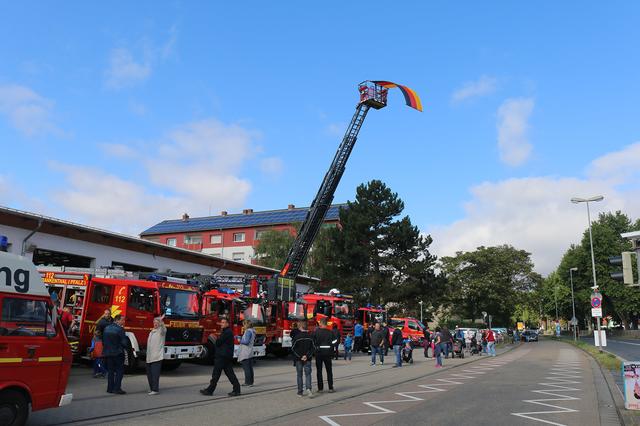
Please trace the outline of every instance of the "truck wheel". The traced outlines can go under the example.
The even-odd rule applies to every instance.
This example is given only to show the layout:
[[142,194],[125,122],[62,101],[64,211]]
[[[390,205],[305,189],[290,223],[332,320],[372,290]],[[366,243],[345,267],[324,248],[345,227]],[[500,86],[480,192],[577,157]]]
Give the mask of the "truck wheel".
[[203,348],[203,354],[200,359],[201,362],[208,365],[213,365],[214,363],[215,347],[213,343],[209,341],[207,341]]
[[163,371],[172,371],[177,369],[181,365],[182,361],[177,361],[169,360],[171,361],[164,360],[162,361],[162,365],[161,367]]
[[0,424],[11,426],[21,426],[25,425],[28,417],[29,409],[29,404],[25,396],[21,392],[10,390],[7,390],[0,392]]

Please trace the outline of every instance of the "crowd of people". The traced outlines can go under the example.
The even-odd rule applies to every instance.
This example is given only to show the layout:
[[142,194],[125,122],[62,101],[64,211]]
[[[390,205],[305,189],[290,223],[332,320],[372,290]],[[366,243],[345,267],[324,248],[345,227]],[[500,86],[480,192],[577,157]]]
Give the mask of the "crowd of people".
[[[411,339],[404,339],[401,329],[389,327],[385,322],[378,322],[366,329],[357,320],[354,326],[353,335],[349,332],[343,339],[337,326],[329,327],[326,318],[321,318],[315,331],[309,333],[306,321],[300,321],[291,332],[292,344],[291,348],[296,374],[298,396],[313,396],[312,377],[314,357],[315,361],[317,393],[325,391],[325,372],[328,393],[335,393],[332,360],[339,360],[339,348],[342,344],[344,361],[351,362],[353,352],[362,352],[366,342],[371,352],[370,366],[383,365],[389,350],[393,350],[393,368],[413,363],[413,345]],[[124,317],[120,315],[112,316],[110,310],[105,310],[102,316],[96,323],[90,354],[93,360],[93,378],[107,377],[107,393],[126,394],[122,387],[123,374],[131,351],[124,329]],[[200,391],[201,395],[212,396],[223,372],[232,385],[232,391],[228,395],[233,397],[241,394],[241,386],[254,386],[253,351],[256,333],[250,321],[244,320],[244,333],[240,340],[237,358],[244,372],[244,383],[241,385],[233,369],[234,351],[234,337],[227,318],[221,318],[221,333],[215,340],[214,367],[209,385]],[[472,353],[485,353],[490,356],[495,356],[496,335],[491,329],[470,336],[457,326],[453,333],[445,326],[431,331],[427,326],[424,330],[424,358],[435,358],[435,368],[442,368],[444,360],[466,349]],[[147,341],[146,368],[150,395],[158,395],[160,375],[167,329],[164,324],[164,316],[155,318]]]

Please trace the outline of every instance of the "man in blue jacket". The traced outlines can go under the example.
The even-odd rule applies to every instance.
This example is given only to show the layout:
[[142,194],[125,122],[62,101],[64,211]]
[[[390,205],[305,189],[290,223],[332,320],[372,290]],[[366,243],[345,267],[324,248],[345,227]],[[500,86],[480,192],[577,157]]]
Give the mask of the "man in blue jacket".
[[208,387],[200,390],[201,395],[211,396],[215,390],[220,377],[223,370],[233,387],[233,391],[227,394],[231,397],[240,395],[240,384],[234,372],[233,367],[234,338],[233,333],[229,325],[228,319],[223,317],[220,321],[222,332],[215,342],[215,357],[214,366],[210,383]]
[[121,387],[122,380],[124,373],[124,366],[125,352],[129,347],[129,342],[125,334],[124,327],[125,318],[120,315],[116,315],[112,323],[105,327],[102,335],[103,345],[103,355],[108,373],[107,378],[107,392],[121,395],[127,393]]
[[354,332],[354,346],[353,350],[356,354],[362,350],[362,343],[364,331],[364,328],[362,324],[357,320],[355,321]]

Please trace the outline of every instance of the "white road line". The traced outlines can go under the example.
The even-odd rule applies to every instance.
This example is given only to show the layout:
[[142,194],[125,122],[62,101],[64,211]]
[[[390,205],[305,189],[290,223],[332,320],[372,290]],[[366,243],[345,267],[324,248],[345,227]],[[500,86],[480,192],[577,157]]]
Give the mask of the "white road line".
[[638,346],[640,346],[640,343],[635,343],[622,341],[611,339],[609,339],[610,342],[614,342],[624,344]]
[[524,402],[549,408],[553,410],[531,411],[527,412],[511,413],[512,415],[543,423],[559,426],[564,426],[564,424],[539,418],[534,416],[549,414],[561,414],[579,412],[578,410],[549,403],[551,402],[572,401],[580,400],[581,398],[563,394],[560,392],[574,392],[581,391],[581,389],[568,385],[580,384],[582,382],[574,379],[581,378],[581,369],[577,367],[569,367],[562,368],[562,364],[557,363],[553,367],[545,378],[548,381],[538,383],[538,385],[544,386],[548,389],[539,389],[533,390],[530,392],[553,397],[555,398],[530,399],[522,401]]

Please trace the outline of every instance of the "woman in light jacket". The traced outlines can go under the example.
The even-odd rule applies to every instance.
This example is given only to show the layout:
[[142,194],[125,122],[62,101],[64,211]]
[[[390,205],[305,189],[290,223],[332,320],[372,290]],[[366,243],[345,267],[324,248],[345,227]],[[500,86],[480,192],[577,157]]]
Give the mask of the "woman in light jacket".
[[150,331],[147,342],[146,362],[147,372],[147,376],[150,389],[149,395],[155,395],[159,393],[159,381],[162,362],[164,355],[165,338],[167,330],[164,323],[164,314],[163,316],[154,318],[154,328]]
[[253,359],[253,350],[256,334],[251,322],[248,320],[244,320],[243,325],[245,330],[240,342],[240,346],[238,356],[238,360],[242,365],[244,372],[244,376],[245,378],[243,386],[253,386],[254,382]]

